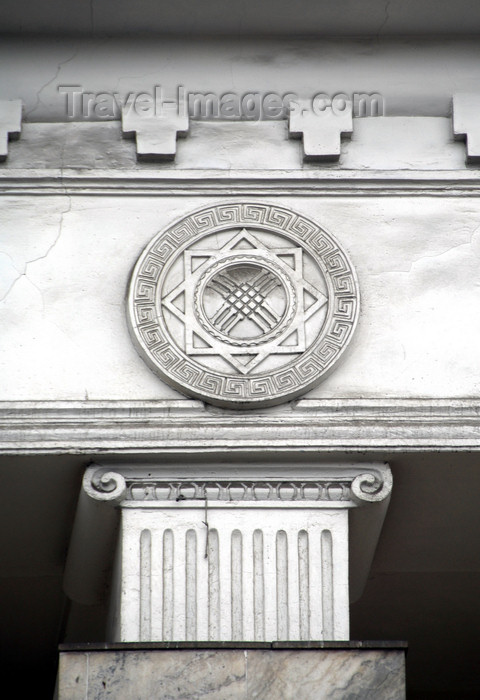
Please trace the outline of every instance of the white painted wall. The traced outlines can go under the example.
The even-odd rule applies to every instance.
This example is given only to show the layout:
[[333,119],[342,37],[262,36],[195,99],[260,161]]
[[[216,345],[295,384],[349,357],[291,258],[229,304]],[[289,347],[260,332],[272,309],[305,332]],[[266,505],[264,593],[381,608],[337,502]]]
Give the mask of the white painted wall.
[[[0,46],[2,98],[23,98],[27,118],[20,141],[10,142],[8,161],[0,166],[2,194],[0,213],[0,399],[5,400],[147,400],[180,396],[156,377],[136,354],[125,323],[125,295],[130,273],[141,251],[157,232],[201,205],[238,198],[281,203],[315,219],[343,245],[357,270],[362,297],[360,322],[348,354],[310,397],[476,397],[480,395],[479,323],[480,279],[479,201],[476,169],[465,165],[465,144],[454,142],[449,107],[453,91],[476,89],[480,75],[478,41],[395,39],[381,41],[217,40],[186,42],[170,40],[31,40],[28,51],[13,37]],[[386,96],[387,113],[436,116],[355,119],[352,138],[343,142],[339,164],[304,165],[301,142],[289,139],[286,121],[252,123],[192,122],[189,137],[178,141],[178,153],[174,164],[136,163],[135,142],[121,138],[120,122],[64,124],[64,99],[57,86],[78,84],[91,91],[151,89],[157,83],[171,88],[180,83],[191,90],[291,91],[301,94],[360,90],[381,92]],[[63,176],[78,180],[69,190]],[[125,182],[112,186],[112,179],[121,176]],[[91,178],[89,186],[79,184],[81,178]]]
[[31,37],[27,45],[21,39],[3,36],[0,45],[0,99],[21,98],[25,104],[25,116],[28,121],[62,121],[66,119],[65,95],[58,91],[59,86],[78,85],[88,92],[116,92],[124,96],[131,92],[150,91],[158,84],[175,95],[178,84],[187,90],[222,93],[234,91],[238,94],[254,91],[284,93],[293,91],[306,98],[320,92],[335,94],[339,92],[379,92],[384,96],[388,115],[449,116],[453,92],[476,92],[480,77],[480,47],[476,37],[448,38],[402,37],[380,38],[316,38],[312,39],[259,37],[249,38],[228,37],[150,38],[86,38]]
[[[155,399],[179,396],[152,373],[138,356],[129,337],[125,319],[125,293],[132,268],[145,245],[159,231],[174,220],[209,202],[236,199],[219,188],[217,196],[9,196],[3,198],[0,220],[2,286],[0,364],[1,400],[94,399]],[[480,268],[479,199],[447,196],[289,196],[281,196],[281,203],[315,219],[340,241],[356,267],[362,296],[359,325],[345,359],[311,395],[317,397],[455,397],[480,395],[480,360],[477,348],[480,338]],[[275,196],[257,198],[273,201]]]

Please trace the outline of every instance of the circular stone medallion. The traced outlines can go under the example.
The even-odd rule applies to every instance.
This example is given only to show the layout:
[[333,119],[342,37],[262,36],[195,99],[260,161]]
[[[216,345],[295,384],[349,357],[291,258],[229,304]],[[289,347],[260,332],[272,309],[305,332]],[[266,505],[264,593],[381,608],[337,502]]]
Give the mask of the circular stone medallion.
[[208,207],[187,216],[156,236],[147,247],[137,262],[130,284],[128,303],[129,328],[138,351],[151,368],[176,389],[213,404],[231,408],[253,408],[276,404],[295,398],[313,388],[332,367],[347,346],[356,324],[359,304],[358,283],[350,262],[335,240],[314,222],[290,210],[276,206],[254,203],[227,203]]

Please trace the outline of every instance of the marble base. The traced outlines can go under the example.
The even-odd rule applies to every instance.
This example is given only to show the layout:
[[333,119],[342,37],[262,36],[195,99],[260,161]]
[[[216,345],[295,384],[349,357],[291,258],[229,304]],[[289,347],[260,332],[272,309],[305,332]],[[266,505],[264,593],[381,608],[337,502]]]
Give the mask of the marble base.
[[268,644],[226,644],[190,643],[87,645],[65,645],[61,647],[58,683],[58,700],[210,700],[352,700],[405,700],[405,644],[348,642],[342,643],[278,643]]

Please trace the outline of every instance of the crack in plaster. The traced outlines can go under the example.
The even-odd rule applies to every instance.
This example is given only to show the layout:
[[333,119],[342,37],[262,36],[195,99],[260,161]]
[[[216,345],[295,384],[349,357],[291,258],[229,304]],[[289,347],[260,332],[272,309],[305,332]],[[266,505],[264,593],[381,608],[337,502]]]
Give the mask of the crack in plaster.
[[94,16],[94,0],[90,0],[89,8],[90,10],[90,15],[91,31],[93,35],[95,31]]
[[130,75],[123,75],[118,77],[115,85],[112,90],[112,94],[114,98],[117,103],[120,110],[124,107],[126,107],[128,102],[128,98],[137,94],[134,90],[132,91],[129,87],[130,93],[126,95],[125,100],[121,101],[121,95],[116,92],[121,89],[120,87],[120,83],[125,80],[138,79],[143,80],[150,76],[154,76],[158,77],[158,71],[149,71]]
[[377,38],[380,38],[380,36],[390,18],[390,13],[389,11],[392,0],[387,0],[384,10],[385,11],[385,15],[381,25],[377,33]]
[[66,147],[67,135],[65,131],[63,133],[63,137],[61,146],[60,157],[60,169],[62,181],[63,181],[64,172],[65,166],[65,151]]
[[72,56],[58,63],[54,76],[43,85],[40,88],[36,93],[36,103],[29,111],[25,113],[25,119],[27,119],[40,105],[44,106],[40,96],[43,91],[52,83],[56,80],[63,66],[70,62],[76,57],[78,53],[78,49],[76,49]]
[[[71,211],[72,205],[71,197],[69,195],[68,200],[68,207],[60,213],[59,228],[54,240],[48,247],[46,251],[41,255],[25,262],[23,272],[20,273],[12,261],[12,267],[19,272],[18,276],[14,279],[4,295],[0,298],[0,302],[4,302],[19,281],[24,277],[32,286],[36,288],[42,298],[42,303],[44,307],[43,295],[40,289],[28,276],[28,268],[29,266],[46,258],[56,246],[62,234],[64,220],[64,216]],[[10,258],[9,254],[4,253]]]
[[412,271],[414,266],[420,262],[429,260],[434,258],[438,258],[447,255],[456,249],[465,247],[466,246],[472,247],[472,252],[476,257],[480,259],[480,253],[476,251],[472,246],[475,237],[480,229],[480,225],[475,228],[470,237],[470,241],[453,245],[447,249],[435,254],[421,256],[412,261],[408,269],[398,269],[388,270],[377,273],[372,273],[370,277],[378,277],[387,274],[410,274]]
[[3,255],[8,258],[12,267],[18,274],[19,275],[21,274],[16,265],[14,260],[10,254],[5,251],[0,251],[2,255]]

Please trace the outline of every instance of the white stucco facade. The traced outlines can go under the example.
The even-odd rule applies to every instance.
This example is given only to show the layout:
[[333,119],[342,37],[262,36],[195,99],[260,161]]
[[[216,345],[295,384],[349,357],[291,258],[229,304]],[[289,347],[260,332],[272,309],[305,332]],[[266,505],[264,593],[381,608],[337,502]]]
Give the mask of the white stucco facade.
[[[5,37],[1,45],[0,135],[4,142],[0,174],[0,446],[9,502],[4,513],[12,533],[6,538],[5,609],[13,610],[18,637],[11,659],[43,644],[52,656],[57,642],[345,640],[359,638],[411,638],[411,698],[422,692],[475,696],[478,683],[469,657],[477,628],[478,539],[476,454],[480,444],[480,232],[480,192],[475,115],[480,59],[477,37],[464,35],[460,14],[446,26],[450,10],[444,9],[436,35],[418,37],[395,1],[387,14],[371,0],[369,33],[353,10],[342,21],[352,38],[282,36],[288,17],[281,10],[267,39],[250,29],[247,7],[244,35],[182,38],[105,36]],[[325,231],[347,256],[358,284],[351,296],[359,303],[350,338],[334,363],[302,389],[247,408],[189,388],[189,381],[166,380],[146,361],[127,310],[130,280],[143,251],[160,235],[196,213],[242,205],[291,212]],[[148,124],[121,115],[129,95],[155,94],[156,85],[167,98],[183,93],[292,96],[285,104],[323,94],[352,96],[353,112],[331,121],[296,122],[285,112],[275,118],[226,119],[192,113]],[[288,302],[290,271],[273,260],[274,234],[246,228],[266,249],[253,254],[241,244],[242,266],[270,265],[284,283],[278,317],[298,319]],[[381,96],[383,114],[363,116],[354,112],[354,93]],[[227,244],[239,231],[216,234],[215,255],[231,264]],[[112,473],[128,490],[110,497],[111,486],[99,487],[99,474]],[[28,627],[43,608],[32,593],[31,580],[37,581],[49,622]],[[98,95],[114,96],[120,106],[113,116],[99,112]],[[214,277],[197,273],[188,267],[191,283],[204,290]],[[75,114],[69,114],[65,89],[78,89]],[[215,26],[213,1],[196,20]],[[456,660],[435,671],[451,643]],[[352,483],[369,473],[361,501]],[[17,108],[1,101],[23,102],[21,130],[17,129]],[[325,14],[330,33],[340,20]],[[292,353],[300,360],[304,348],[297,342]],[[328,485],[343,482],[346,494]],[[9,30],[18,26],[12,9]],[[178,274],[168,292],[184,280]]]

